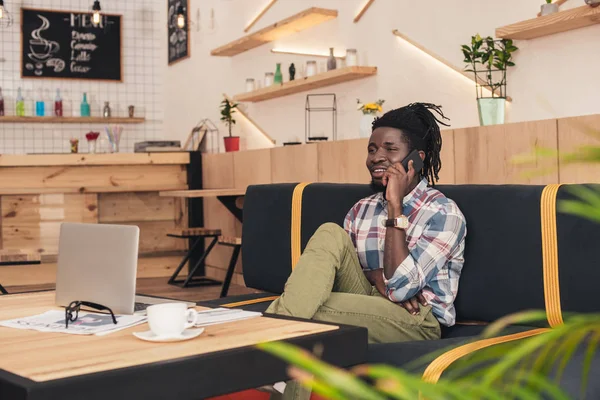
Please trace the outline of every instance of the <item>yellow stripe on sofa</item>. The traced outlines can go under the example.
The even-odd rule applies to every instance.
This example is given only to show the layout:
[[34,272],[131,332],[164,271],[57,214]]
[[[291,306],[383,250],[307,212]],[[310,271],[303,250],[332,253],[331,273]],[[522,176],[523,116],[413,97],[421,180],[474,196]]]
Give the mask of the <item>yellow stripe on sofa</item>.
[[269,301],[273,301],[278,298],[280,297],[278,296],[267,296],[269,297],[265,297],[248,300],[231,303],[221,305],[223,306],[221,307],[233,308],[242,306],[247,305],[256,304]]
[[301,255],[301,227],[302,205],[302,199],[304,188],[311,183],[299,183],[294,189],[292,200],[291,230],[291,267],[294,269]]
[[556,209],[557,194],[561,184],[552,184],[546,186],[542,192],[541,201],[541,222],[542,244],[544,292],[546,311],[548,320],[550,327],[555,327],[563,323],[561,308],[559,277],[557,232]]
[[433,362],[429,364],[424,373],[422,378],[425,382],[436,383],[439,379],[444,371],[455,361],[475,351],[495,345],[534,336],[549,331],[549,328],[540,328],[532,330],[504,336],[475,341],[453,349],[436,358]]

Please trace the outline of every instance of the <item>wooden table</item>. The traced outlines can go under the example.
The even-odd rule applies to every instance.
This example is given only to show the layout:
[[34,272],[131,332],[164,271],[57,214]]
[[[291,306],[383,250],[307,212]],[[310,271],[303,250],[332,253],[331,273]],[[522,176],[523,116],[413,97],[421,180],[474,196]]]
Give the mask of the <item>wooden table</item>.
[[215,197],[241,222],[243,222],[243,214],[242,210],[243,206],[243,198],[246,192],[246,189],[227,188],[229,189],[213,189],[191,190],[183,190],[163,191],[159,192],[159,196],[167,197],[184,198],[190,199],[194,198]]
[[[78,399],[200,399],[257,387],[287,379],[285,364],[278,359],[256,348],[256,344],[266,341],[284,340],[309,349],[319,342],[324,346],[323,360],[344,367],[356,365],[366,361],[367,331],[363,328],[341,326],[270,316],[206,327],[206,331],[199,337],[188,341],[172,343],[151,343],[137,339],[131,332],[148,330],[148,325],[144,324],[104,336],[75,335],[0,327],[0,399],[59,399],[63,400]],[[54,309],[54,291],[0,296],[0,320],[4,320],[33,315]]]

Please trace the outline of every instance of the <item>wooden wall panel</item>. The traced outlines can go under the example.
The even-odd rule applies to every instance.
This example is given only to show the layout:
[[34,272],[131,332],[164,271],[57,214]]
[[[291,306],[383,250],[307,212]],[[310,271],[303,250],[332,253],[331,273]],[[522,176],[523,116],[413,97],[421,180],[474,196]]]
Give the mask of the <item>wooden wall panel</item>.
[[442,164],[441,169],[439,173],[439,179],[438,184],[455,184],[454,139],[454,130],[442,130],[442,147],[440,156]]
[[356,139],[331,142],[325,142],[316,144],[318,153],[318,182],[343,183],[369,183],[371,178],[366,166],[367,151],[368,139]]
[[215,189],[234,188],[233,152],[228,153],[208,154],[202,154],[202,166],[203,188],[208,189]]
[[39,195],[0,196],[3,222],[2,226],[3,247],[7,249],[24,249],[37,251],[43,254],[57,254],[60,224],[64,222],[98,223],[98,209],[97,194],[43,194]]
[[318,155],[317,146],[312,145],[300,145],[279,147],[271,149],[271,175],[273,183],[315,182],[318,180]]
[[[234,158],[238,153],[229,152],[217,154],[203,154],[203,188],[210,189],[231,188],[235,187],[234,168]],[[217,198],[209,197],[203,199],[204,219],[204,226],[208,228],[221,229],[224,235],[241,236],[241,224],[220,202]],[[227,269],[231,253],[231,248],[217,245],[212,250],[206,261],[205,274],[214,279],[222,280],[223,276],[220,272]],[[251,173],[254,163],[252,159],[243,155],[237,160],[242,175],[237,178],[238,182],[252,181],[252,177],[245,174]],[[241,271],[241,256],[237,263]],[[262,153],[253,151],[255,158]],[[207,247],[210,242],[206,241]]]
[[162,197],[158,196],[158,192],[126,192],[124,193],[102,193],[98,194],[98,220],[102,223],[109,223],[149,221],[174,220],[175,216],[174,208],[175,198],[171,197]]
[[122,166],[84,166],[26,167],[3,168],[0,177],[0,194],[38,193],[54,189],[59,189],[66,192],[114,192],[183,189],[187,189],[187,173],[184,165],[124,165]]
[[[557,149],[557,125],[556,120],[544,120],[531,122],[461,129],[454,130],[455,178],[455,184],[545,184],[558,182],[558,166],[556,162],[551,160],[537,160],[535,165],[526,167],[517,165],[512,160],[515,156],[532,153],[535,145]],[[543,176],[527,177],[522,174],[542,166],[548,167],[548,161],[554,170]]]
[[[573,151],[578,147],[588,145],[600,146],[600,115],[586,116],[560,119],[558,122],[558,134],[559,152],[563,153],[569,153]],[[597,163],[594,165],[590,163],[574,164],[569,165],[559,160],[560,170],[560,183],[600,183],[600,164]]]
[[235,152],[233,156],[234,174],[234,188],[245,188],[249,185],[256,184],[266,184],[271,183],[271,149],[262,149],[260,150],[253,150],[249,151]]

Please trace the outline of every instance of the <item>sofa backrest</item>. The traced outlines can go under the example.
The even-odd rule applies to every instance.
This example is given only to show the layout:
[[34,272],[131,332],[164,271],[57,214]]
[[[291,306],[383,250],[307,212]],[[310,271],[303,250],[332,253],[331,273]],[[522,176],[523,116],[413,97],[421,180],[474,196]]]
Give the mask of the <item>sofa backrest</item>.
[[[540,201],[544,185],[443,185],[436,188],[456,202],[467,220],[467,233],[464,264],[456,303],[458,321],[491,321],[508,314],[528,309],[545,309],[544,295]],[[296,184],[278,184],[249,186],[244,204],[243,245],[243,267],[245,282],[249,287],[280,294],[292,269],[292,240],[299,240],[301,250],[319,226],[327,221],[341,225],[348,210],[360,199],[373,193],[368,185],[314,183],[307,186],[301,192]],[[596,264],[596,248],[600,243],[600,225],[583,218],[556,212],[561,303],[563,312],[600,312],[600,302],[593,301],[597,282],[600,282],[600,269]],[[558,201],[572,198],[569,189],[575,185],[562,185],[557,195]],[[292,201],[295,188],[299,201],[293,214]],[[293,225],[292,215],[300,217]],[[299,227],[299,236],[291,233]]]

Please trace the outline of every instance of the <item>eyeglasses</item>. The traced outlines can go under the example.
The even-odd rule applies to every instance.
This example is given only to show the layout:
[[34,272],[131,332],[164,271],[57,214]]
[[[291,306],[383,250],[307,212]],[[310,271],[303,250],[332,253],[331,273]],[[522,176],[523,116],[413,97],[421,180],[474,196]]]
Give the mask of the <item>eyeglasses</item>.
[[110,313],[114,324],[118,324],[115,316],[111,309],[105,306],[96,303],[83,301],[72,301],[69,305],[65,310],[65,320],[66,328],[68,328],[69,321],[73,322],[77,320],[78,316],[81,306],[90,307],[101,311],[106,310]]

